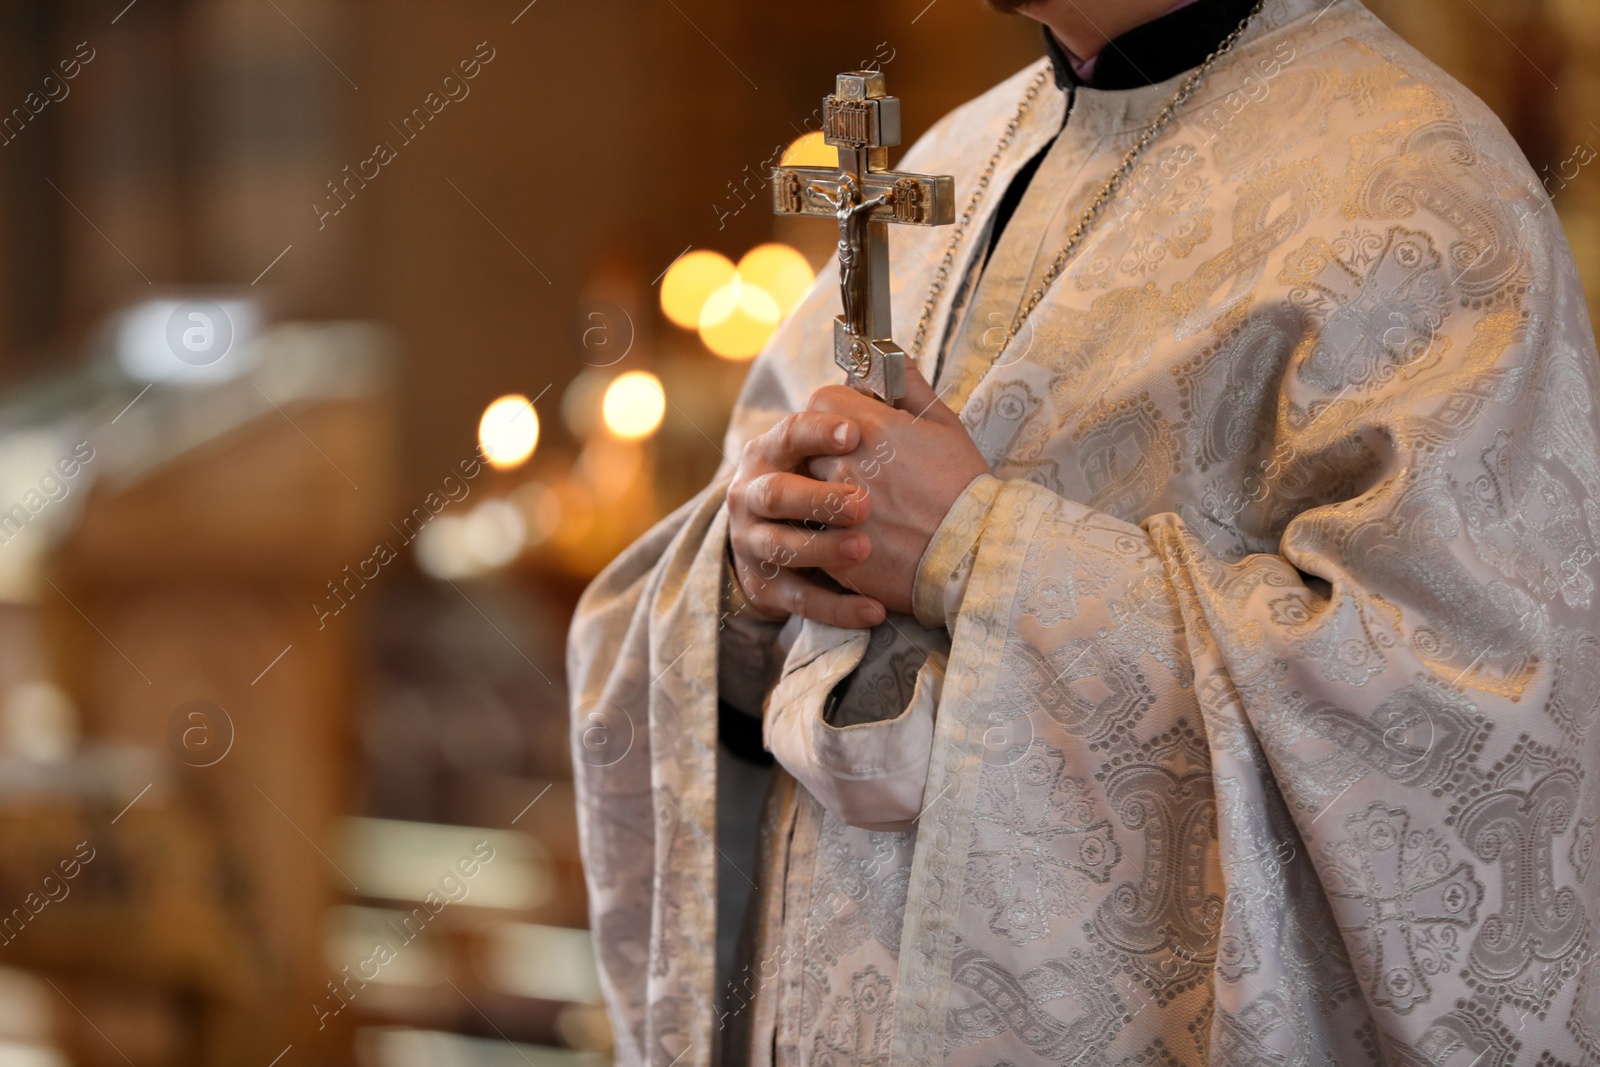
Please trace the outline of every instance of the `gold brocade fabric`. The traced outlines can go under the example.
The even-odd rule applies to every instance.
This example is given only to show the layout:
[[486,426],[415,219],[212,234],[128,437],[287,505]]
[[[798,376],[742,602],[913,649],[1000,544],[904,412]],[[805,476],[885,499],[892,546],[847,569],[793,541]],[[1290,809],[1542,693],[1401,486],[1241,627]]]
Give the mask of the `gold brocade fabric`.
[[[1085,91],[980,276],[988,229],[975,221],[923,360],[993,466],[931,548],[932,580],[963,583],[947,632],[898,617],[868,635],[805,623],[766,705],[768,742],[789,772],[768,810],[754,960],[733,1003],[754,1044],[723,1055],[788,1065],[1395,1065],[1556,1067],[1600,1062],[1600,729],[1600,563],[1600,367],[1580,285],[1557,219],[1537,179],[1492,113],[1350,0],[1269,0],[1263,15],[1156,144],[1024,330],[1002,351],[995,340],[1089,199],[1177,82],[1117,93]],[[616,561],[585,594],[570,641],[580,818],[602,974],[624,1064],[707,1064],[728,1020],[713,1014],[716,685],[727,472]],[[728,455],[836,378],[830,343],[838,277],[831,270],[754,366],[727,440]],[[903,161],[970,189],[1036,66],[945,118]],[[896,337],[908,337],[948,231],[893,239]],[[985,217],[1016,169],[1060,131],[1066,100],[1048,83],[997,170]],[[839,817],[846,797],[877,797],[885,818]],[[916,812],[900,811],[910,766],[923,786]],[[919,589],[919,613],[936,616],[942,590]],[[898,777],[872,795],[874,767]]]

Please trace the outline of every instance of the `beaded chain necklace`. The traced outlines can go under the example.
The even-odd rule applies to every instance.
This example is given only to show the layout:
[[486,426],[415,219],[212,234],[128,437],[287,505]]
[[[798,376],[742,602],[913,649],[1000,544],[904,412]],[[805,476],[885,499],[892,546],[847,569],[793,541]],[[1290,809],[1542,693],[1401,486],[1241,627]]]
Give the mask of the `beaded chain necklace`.
[[[1221,44],[1182,82],[1170,100],[1159,111],[1094,198],[1043,275],[1040,282],[1019,307],[1000,348],[1009,345],[1073,257],[1102,212],[1130,176],[1146,149],[1169,125],[1179,109],[1190,99],[1214,66],[1233,49],[1263,8],[1266,0],[1260,0]],[[1047,66],[1030,81],[1012,119],[1008,123],[978,180],[968,204],[959,217],[949,243],[935,273],[919,318],[911,352],[919,357],[936,307],[947,288],[956,253],[984,198],[997,167],[1052,70]]]

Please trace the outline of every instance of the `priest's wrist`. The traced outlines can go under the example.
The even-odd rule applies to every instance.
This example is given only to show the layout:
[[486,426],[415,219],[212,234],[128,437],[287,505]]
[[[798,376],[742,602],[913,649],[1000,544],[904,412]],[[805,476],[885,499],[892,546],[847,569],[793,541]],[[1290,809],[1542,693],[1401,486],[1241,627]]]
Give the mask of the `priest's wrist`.
[[980,540],[1003,482],[991,473],[981,473],[972,479],[950,508],[928,544],[918,564],[912,592],[913,612],[919,623],[928,628],[953,627],[962,606]]

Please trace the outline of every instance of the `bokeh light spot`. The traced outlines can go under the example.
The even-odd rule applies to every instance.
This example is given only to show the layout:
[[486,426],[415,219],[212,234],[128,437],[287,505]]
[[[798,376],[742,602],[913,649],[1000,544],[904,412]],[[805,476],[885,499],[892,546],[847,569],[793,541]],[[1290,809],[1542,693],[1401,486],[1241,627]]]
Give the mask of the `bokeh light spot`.
[[823,131],[808,132],[797,138],[789,145],[781,159],[781,165],[790,166],[814,166],[838,168],[838,150],[825,142]]
[[575,470],[592,490],[597,500],[604,504],[615,503],[624,497],[644,472],[645,458],[644,451],[637,442],[597,434],[586,444],[576,463]]
[[607,428],[614,436],[627,440],[638,440],[649,436],[658,428],[664,415],[666,400],[663,387],[656,375],[643,371],[630,371],[617,377],[606,390],[602,403],[602,417]]
[[415,556],[418,567],[427,575],[436,579],[445,580],[468,577],[476,573],[478,568],[466,536],[468,525],[465,518],[449,515],[439,515],[420,530],[415,540]]
[[556,492],[542,482],[529,482],[512,491],[511,500],[519,507],[524,520],[525,532],[525,542],[528,547],[535,547],[554,536],[561,527],[562,517],[560,501]]
[[500,567],[514,560],[522,551],[526,536],[526,525],[521,513],[514,503],[502,499],[493,499],[481,503],[468,514],[463,534],[465,546],[475,560],[487,568]]
[[758,354],[776,328],[782,316],[780,306],[773,296],[760,286],[745,281],[736,273],[728,285],[716,291],[706,302],[700,321],[700,336],[703,343],[716,355],[729,360],[746,360]]
[[531,456],[537,445],[539,436],[539,422],[537,413],[527,398],[519,393],[496,398],[486,409],[480,421],[478,431],[480,447],[485,459],[497,469],[509,469],[519,466]]
[[714,292],[728,284],[734,275],[734,264],[725,256],[708,250],[697,250],[686,253],[669,267],[661,283],[661,307],[667,318],[680,327],[691,330],[697,327],[705,301]]
[[589,368],[577,374],[562,394],[561,409],[564,420],[575,439],[586,439],[594,435],[599,429],[600,405],[606,388],[615,375],[612,371]]
[[737,266],[738,277],[744,282],[760,288],[776,302],[781,318],[788,318],[809,292],[815,280],[815,275],[805,257],[795,249],[782,243],[768,243],[756,247],[743,256]]

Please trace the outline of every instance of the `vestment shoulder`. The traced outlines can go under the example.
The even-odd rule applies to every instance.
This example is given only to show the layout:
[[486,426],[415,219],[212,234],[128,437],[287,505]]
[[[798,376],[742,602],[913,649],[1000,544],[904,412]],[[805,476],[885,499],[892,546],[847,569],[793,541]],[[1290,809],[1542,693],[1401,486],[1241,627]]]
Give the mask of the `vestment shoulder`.
[[[1048,60],[1042,57],[983,93],[948,112],[917,140],[897,166],[906,169],[936,169],[939,161],[964,158],[980,150],[985,157],[992,151],[998,130],[1015,112],[1029,82],[1048,65]],[[1042,92],[1057,92],[1053,85],[1047,85]]]
[[1326,34],[1310,33],[1308,65],[1328,67],[1339,71],[1360,128],[1349,132],[1369,139],[1390,135],[1405,141],[1407,134],[1432,123],[1461,129],[1474,158],[1460,157],[1460,162],[1497,169],[1518,186],[1538,187],[1538,180],[1517,143],[1498,116],[1478,96],[1396,33],[1364,7],[1352,3],[1345,19],[1327,19]]

